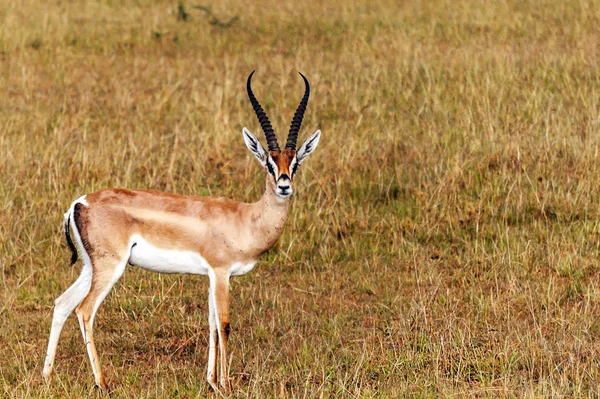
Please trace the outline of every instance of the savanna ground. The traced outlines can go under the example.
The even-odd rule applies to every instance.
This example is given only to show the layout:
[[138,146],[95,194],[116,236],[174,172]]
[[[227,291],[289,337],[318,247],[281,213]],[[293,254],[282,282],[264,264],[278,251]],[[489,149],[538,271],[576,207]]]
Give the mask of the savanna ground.
[[[296,71],[307,74],[314,88],[299,140],[321,127],[323,134],[319,148],[300,170],[287,227],[277,247],[263,257],[251,274],[233,280],[231,357],[234,397],[474,397],[592,397],[600,395],[600,116],[600,3],[581,1],[447,1],[367,2],[228,1],[213,4],[210,15],[203,2],[71,1],[4,1],[0,8],[0,397],[96,397],[91,370],[75,316],[68,320],[59,342],[55,379],[47,386],[41,375],[54,301],[76,278],[81,265],[71,266],[61,229],[62,217],[70,202],[84,193],[116,185],[256,201],[264,189],[264,173],[244,145],[240,129],[245,125],[264,140],[245,93],[245,78],[256,68],[254,87],[282,140],[304,89]],[[208,328],[207,279],[201,276],[157,275],[130,267],[102,306],[96,319],[96,341],[114,397],[212,397],[205,379]]]

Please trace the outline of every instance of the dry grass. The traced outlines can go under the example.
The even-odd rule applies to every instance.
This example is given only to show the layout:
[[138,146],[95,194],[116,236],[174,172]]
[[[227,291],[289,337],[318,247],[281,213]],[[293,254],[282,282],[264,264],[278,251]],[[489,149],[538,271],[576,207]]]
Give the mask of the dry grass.
[[[260,133],[244,91],[245,76],[256,67],[255,89],[281,135],[303,91],[298,69],[309,77],[314,89],[300,140],[319,127],[324,131],[320,146],[302,170],[287,228],[277,248],[264,257],[251,274],[233,281],[231,359],[235,390],[233,397],[473,397],[592,397],[600,395],[600,239],[599,212],[600,6],[599,2],[524,1],[327,2],[245,2],[233,0],[213,5],[213,16],[223,21],[240,16],[230,27],[218,26],[192,2],[184,2],[188,21],[178,19],[177,2],[138,1],[30,2],[4,1],[0,18],[0,397],[95,397],[92,374],[75,319],[68,320],[58,348],[56,380],[47,386],[40,377],[54,299],[75,280],[80,267],[68,267],[69,256],[60,231],[63,212],[79,194],[114,186],[227,196],[254,202],[263,190],[263,175],[242,142],[241,126]],[[96,320],[96,339],[115,397],[202,397],[210,394],[205,381],[207,334],[207,280],[201,277],[156,275],[130,268],[104,303]]]

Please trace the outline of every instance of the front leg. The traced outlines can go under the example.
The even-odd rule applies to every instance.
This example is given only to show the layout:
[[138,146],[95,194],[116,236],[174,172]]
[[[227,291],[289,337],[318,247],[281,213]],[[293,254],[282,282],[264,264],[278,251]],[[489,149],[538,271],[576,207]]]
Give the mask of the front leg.
[[218,339],[217,326],[216,309],[214,295],[214,289],[213,278],[211,278],[209,289],[208,308],[209,306],[209,349],[208,356],[207,377],[207,381],[215,392],[218,391],[216,358],[218,354]]
[[217,369],[216,364],[216,360],[218,355],[220,368],[219,377],[221,386],[225,392],[231,392],[231,383],[229,378],[228,365],[228,355],[227,344],[230,331],[229,304],[229,273],[220,271],[211,270],[209,273],[210,280],[209,299],[209,316],[210,332],[209,353],[207,377],[209,384],[216,390]]

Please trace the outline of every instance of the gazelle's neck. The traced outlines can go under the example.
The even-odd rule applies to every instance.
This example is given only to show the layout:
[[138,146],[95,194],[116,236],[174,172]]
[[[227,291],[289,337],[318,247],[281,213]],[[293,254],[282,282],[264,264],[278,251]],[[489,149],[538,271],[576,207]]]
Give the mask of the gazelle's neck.
[[255,236],[258,240],[263,242],[267,251],[277,242],[283,231],[287,217],[290,202],[290,198],[282,199],[275,194],[272,182],[267,177],[266,189],[260,200],[252,205],[251,220],[253,227]]

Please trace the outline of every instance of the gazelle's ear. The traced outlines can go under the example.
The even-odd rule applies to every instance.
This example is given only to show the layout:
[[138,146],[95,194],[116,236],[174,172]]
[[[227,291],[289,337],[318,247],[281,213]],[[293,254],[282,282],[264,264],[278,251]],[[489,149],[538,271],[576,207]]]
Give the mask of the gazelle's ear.
[[321,132],[322,131],[318,130],[305,141],[297,152],[291,163],[290,167],[292,178],[296,173],[299,166],[316,148],[319,142]]
[[249,132],[244,126],[242,131],[244,140],[248,148],[252,153],[259,161],[261,165],[265,166],[267,161],[267,154],[266,152],[255,135]]
[[318,130],[304,142],[296,154],[296,160],[298,164],[301,164],[316,148],[319,142],[321,132],[322,131]]

